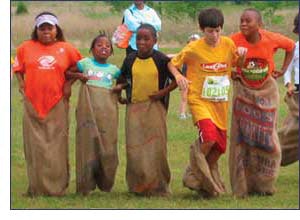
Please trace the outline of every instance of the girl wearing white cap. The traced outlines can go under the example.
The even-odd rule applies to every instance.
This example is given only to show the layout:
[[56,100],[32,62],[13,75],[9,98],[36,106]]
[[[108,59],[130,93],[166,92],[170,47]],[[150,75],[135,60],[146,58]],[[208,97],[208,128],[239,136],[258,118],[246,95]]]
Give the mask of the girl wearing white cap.
[[60,196],[64,194],[69,182],[68,145],[68,99],[70,95],[70,82],[65,81],[65,71],[82,58],[78,50],[64,40],[63,32],[59,26],[57,17],[53,14],[48,12],[43,12],[36,16],[34,29],[32,33],[31,39],[24,42],[18,47],[13,68],[19,83],[19,90],[24,97],[23,137],[29,187],[27,193],[30,196],[44,195],[55,196]]

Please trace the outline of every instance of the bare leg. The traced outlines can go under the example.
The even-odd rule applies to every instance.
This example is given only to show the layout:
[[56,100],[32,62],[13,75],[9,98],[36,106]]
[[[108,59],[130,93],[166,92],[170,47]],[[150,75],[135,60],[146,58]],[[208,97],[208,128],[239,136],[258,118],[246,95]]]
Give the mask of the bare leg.
[[186,115],[187,98],[187,90],[181,90],[181,99],[179,109],[180,115]]

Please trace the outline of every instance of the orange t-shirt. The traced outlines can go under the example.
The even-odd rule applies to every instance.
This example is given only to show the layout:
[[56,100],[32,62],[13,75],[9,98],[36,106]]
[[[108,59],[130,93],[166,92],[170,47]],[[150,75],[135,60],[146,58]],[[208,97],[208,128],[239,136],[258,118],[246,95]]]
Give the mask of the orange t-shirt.
[[246,56],[246,60],[243,67],[238,71],[242,78],[242,81],[247,85],[254,88],[260,87],[267,78],[273,72],[275,67],[273,57],[278,48],[284,49],[289,52],[293,50],[295,45],[294,41],[278,33],[275,33],[260,29],[259,32],[261,37],[260,41],[254,44],[249,43],[241,32],[232,35],[231,38],[235,43],[237,47],[245,47],[249,49]]
[[59,101],[63,96],[63,86],[65,82],[65,71],[71,66],[76,64],[82,57],[77,49],[67,42],[57,42],[51,45],[44,45],[37,41],[30,40],[24,42],[17,48],[17,52],[13,68],[14,73],[19,73],[24,74],[25,84],[25,95],[32,104],[34,108],[37,112],[40,118],[45,118],[49,112]]

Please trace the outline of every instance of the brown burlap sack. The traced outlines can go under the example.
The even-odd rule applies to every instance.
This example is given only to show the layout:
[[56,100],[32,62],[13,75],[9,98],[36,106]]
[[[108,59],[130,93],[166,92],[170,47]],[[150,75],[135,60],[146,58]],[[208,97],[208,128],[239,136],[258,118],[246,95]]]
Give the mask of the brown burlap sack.
[[230,147],[229,163],[230,169],[230,178],[233,195],[240,197],[256,193],[263,195],[265,194],[270,195],[275,192],[275,183],[279,172],[281,157],[281,150],[276,129],[277,115],[277,109],[279,105],[279,93],[276,81],[273,77],[269,77],[260,89],[251,89],[245,86],[238,80],[233,81],[233,104],[231,128]]
[[24,96],[24,106],[23,129],[24,147],[26,163],[27,163],[27,173],[29,181],[28,195],[33,196],[43,195],[56,196],[63,196],[67,187],[68,187],[69,177],[68,148],[68,104],[63,100],[59,101],[53,108],[44,119],[40,119],[37,113],[30,102]]
[[80,89],[76,114],[77,125],[76,132],[76,189],[78,193],[87,194],[98,186],[98,188],[104,191],[111,191],[114,183],[118,162],[117,142],[118,132],[118,114],[117,95],[112,93],[110,90],[103,88],[95,87],[82,84]]
[[128,104],[126,110],[126,148],[127,158],[126,177],[128,186],[130,192],[134,192],[143,195],[159,195],[164,196],[170,193],[169,185],[170,179],[170,171],[167,159],[167,139],[166,116],[166,111],[160,101],[149,101],[145,102],[133,104]]
[[278,134],[281,146],[282,155],[281,166],[285,166],[293,163],[299,160],[299,93],[294,93],[292,96],[286,95],[284,99],[288,107],[289,111],[288,115],[287,116],[284,120],[283,125],[281,129],[279,129]]
[[183,185],[188,188],[196,191],[200,194],[206,197],[213,197],[217,196],[225,191],[225,187],[223,182],[219,173],[218,167],[217,163],[213,168],[210,168],[208,164],[205,156],[200,149],[200,144],[198,138],[190,148],[190,163],[187,167],[183,177]]

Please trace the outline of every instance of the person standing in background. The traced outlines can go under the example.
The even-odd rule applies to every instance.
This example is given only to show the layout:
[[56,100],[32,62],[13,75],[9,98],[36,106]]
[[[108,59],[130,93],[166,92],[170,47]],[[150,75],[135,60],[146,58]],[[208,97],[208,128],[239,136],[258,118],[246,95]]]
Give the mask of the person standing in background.
[[[287,70],[284,75],[284,84],[288,89],[288,94],[291,95],[292,95],[294,91],[300,92],[299,91],[299,40],[298,40],[295,45],[294,54],[293,58]],[[299,12],[298,14],[294,19],[294,26],[293,33],[297,34],[299,37]],[[294,72],[294,86],[291,82],[291,74],[293,70]]]
[[[281,148],[281,155],[282,159],[281,162],[281,166],[285,166],[293,163],[299,160],[299,98],[299,41],[297,41],[295,45],[294,54],[293,58],[286,71],[284,74],[284,84],[287,88],[287,92],[284,98],[284,100],[287,105],[288,109],[288,113],[283,122],[282,127],[278,130],[278,134],[280,142]],[[293,32],[299,36],[299,11],[294,20],[294,27]],[[294,73],[294,80],[293,84],[291,77],[293,71]]]
[[[129,30],[133,32],[133,33],[130,39],[128,48],[126,50],[126,56],[130,53],[134,51],[137,51],[136,40],[136,32],[138,28],[141,24],[146,24],[144,23],[150,24],[155,28],[157,32],[161,31],[161,21],[155,10],[146,5],[144,1],[142,0],[135,0],[133,4],[127,9],[124,12],[124,22],[127,26]],[[154,49],[158,50],[158,47],[157,42],[154,46]]]

